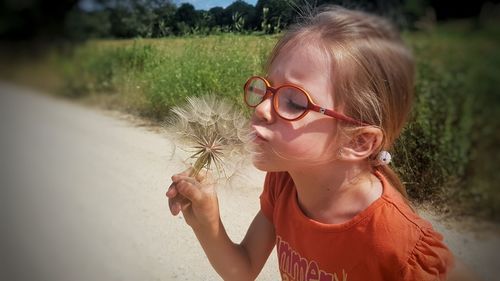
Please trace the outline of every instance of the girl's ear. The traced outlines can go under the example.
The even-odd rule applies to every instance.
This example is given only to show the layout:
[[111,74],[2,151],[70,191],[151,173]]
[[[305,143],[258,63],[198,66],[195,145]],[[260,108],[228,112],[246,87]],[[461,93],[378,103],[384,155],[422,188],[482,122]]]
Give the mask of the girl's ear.
[[359,161],[368,158],[379,151],[383,141],[384,135],[381,129],[376,127],[365,127],[360,129],[352,135],[351,140],[345,145],[341,149],[341,153],[339,153],[339,159],[347,161]]

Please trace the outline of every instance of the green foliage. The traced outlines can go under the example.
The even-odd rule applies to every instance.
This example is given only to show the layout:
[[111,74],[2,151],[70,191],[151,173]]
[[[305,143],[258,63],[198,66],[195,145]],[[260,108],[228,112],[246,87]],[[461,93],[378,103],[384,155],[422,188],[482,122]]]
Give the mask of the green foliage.
[[[238,24],[241,26],[236,30],[239,32],[243,31],[243,29],[250,30],[254,29],[256,27],[254,23],[256,22],[255,15],[255,8],[251,5],[241,0],[235,1],[224,9],[225,14],[232,17],[232,22],[234,25]],[[237,15],[237,17],[234,16]]]
[[60,61],[61,67],[61,74],[63,78],[64,85],[61,91],[63,95],[74,97],[81,97],[93,93],[109,93],[117,90],[117,85],[122,82],[126,83],[127,78],[143,71],[146,66],[152,59],[156,51],[152,46],[146,45],[140,45],[136,41],[130,46],[101,46],[92,42],[82,46],[74,51],[69,58],[65,58]]
[[255,7],[257,16],[260,20],[261,30],[268,34],[273,33],[279,33],[284,27],[288,26],[293,23],[297,14],[296,8],[300,1],[294,0],[258,0]]
[[184,100],[188,96],[199,96],[209,94],[225,97],[236,103],[241,103],[241,87],[247,77],[252,74],[261,72],[262,63],[265,58],[261,55],[264,50],[268,50],[273,41],[267,40],[256,40],[260,38],[252,36],[242,36],[224,35],[199,38],[191,38],[179,41],[182,46],[182,52],[171,55],[166,51],[158,58],[159,62],[145,73],[145,79],[152,82],[147,87],[146,93],[153,107],[154,115],[159,118],[168,114],[169,108]]
[[410,195],[417,201],[459,206],[463,213],[486,216],[500,219],[500,194],[496,187],[500,177],[494,168],[500,159],[500,150],[497,146],[500,141],[500,93],[497,86],[500,82],[500,56],[497,51],[500,43],[499,30],[494,28],[473,32],[470,23],[461,25],[444,26],[433,33],[415,33],[407,36],[415,52],[417,67],[416,99],[411,119],[396,145],[396,165],[406,184]]
[[265,7],[263,7],[262,10],[262,17],[261,28],[264,33],[267,34],[271,33],[271,25],[268,20],[269,16],[268,17],[269,12],[269,8]]
[[234,31],[238,32],[242,32],[243,31],[243,27],[245,23],[245,19],[237,12],[235,12],[232,16],[233,23],[233,27]]
[[107,36],[111,33],[111,24],[109,20],[109,14],[107,11],[101,12],[90,12],[86,14],[81,13],[76,11],[72,11],[67,15],[66,22],[64,28],[68,38],[74,41],[83,41],[86,37],[99,38],[103,38]]
[[[177,10],[175,14],[175,22],[178,27],[181,24],[191,28],[195,26],[199,20],[199,15],[196,11],[193,5],[192,5],[188,3],[183,3]],[[186,33],[182,33],[180,34],[184,34]]]
[[124,38],[139,37],[152,37],[153,35],[155,24],[160,24],[164,20],[159,18],[153,7],[144,4],[139,1],[131,1],[131,3],[126,3],[116,2],[121,4],[118,4],[111,9],[110,8],[109,20],[111,24],[111,33],[116,37]]
[[209,94],[213,94],[226,97],[236,103],[241,102],[241,87],[247,77],[253,74],[262,72],[262,66],[274,41],[271,37],[242,36],[226,35],[203,37],[188,37],[181,39],[170,39],[158,40],[153,45],[144,40],[105,42],[91,42],[76,49],[71,57],[61,59],[61,68],[65,84],[62,91],[65,95],[79,97],[94,93],[106,93],[139,87],[141,93],[148,101],[149,106],[144,113],[160,119],[169,113],[169,109],[183,101],[188,96],[197,96]]
[[426,60],[419,60],[418,65],[415,106],[411,122],[403,133],[396,147],[398,154],[404,154],[407,162],[401,163],[399,168],[404,176],[409,193],[420,201],[432,199],[439,193],[443,192],[442,188],[449,184],[457,185],[457,180],[463,177],[470,150],[470,135],[472,131],[472,102],[473,97],[467,89],[467,77],[462,73],[458,73],[451,69],[446,69],[441,66],[437,66]]

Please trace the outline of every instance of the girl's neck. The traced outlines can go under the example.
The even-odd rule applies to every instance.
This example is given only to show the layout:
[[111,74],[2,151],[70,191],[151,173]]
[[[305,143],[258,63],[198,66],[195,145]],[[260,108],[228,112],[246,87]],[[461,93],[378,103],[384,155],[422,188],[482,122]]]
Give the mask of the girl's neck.
[[357,214],[365,209],[372,203],[380,197],[382,193],[382,185],[376,176],[371,173],[369,167],[337,162],[337,163],[329,165],[311,167],[310,169],[304,169],[288,171],[294,181],[296,187],[299,206],[308,217],[321,223],[336,224],[345,222],[351,219]]

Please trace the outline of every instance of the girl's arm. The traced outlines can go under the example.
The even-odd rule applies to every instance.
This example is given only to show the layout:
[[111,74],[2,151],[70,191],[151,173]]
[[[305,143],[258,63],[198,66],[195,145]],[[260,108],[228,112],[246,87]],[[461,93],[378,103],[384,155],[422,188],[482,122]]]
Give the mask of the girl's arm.
[[258,276],[270,254],[275,244],[275,236],[274,229],[272,225],[263,214],[259,211],[250,226],[241,244],[234,244],[227,235],[221,222],[220,223],[220,232],[215,232],[200,230],[195,230],[196,235],[212,265],[221,277],[225,280],[253,280]]
[[275,243],[275,236],[274,227],[261,212],[256,215],[248,230],[244,239],[240,244],[236,244],[231,241],[226,232],[219,215],[218,203],[213,184],[209,184],[205,178],[191,178],[186,172],[172,177],[173,183],[167,193],[172,214],[177,215],[181,210],[186,221],[192,228],[213,267],[224,280],[254,280],[262,269]]

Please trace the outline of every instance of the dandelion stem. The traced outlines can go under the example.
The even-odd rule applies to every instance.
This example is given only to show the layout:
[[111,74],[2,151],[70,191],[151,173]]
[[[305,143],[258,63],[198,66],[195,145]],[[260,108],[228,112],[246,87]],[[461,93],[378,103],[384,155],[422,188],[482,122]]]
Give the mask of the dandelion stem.
[[207,164],[208,160],[209,157],[208,157],[207,153],[202,153],[197,159],[194,164],[193,167],[192,172],[191,170],[190,176],[195,177],[196,177],[206,164]]

